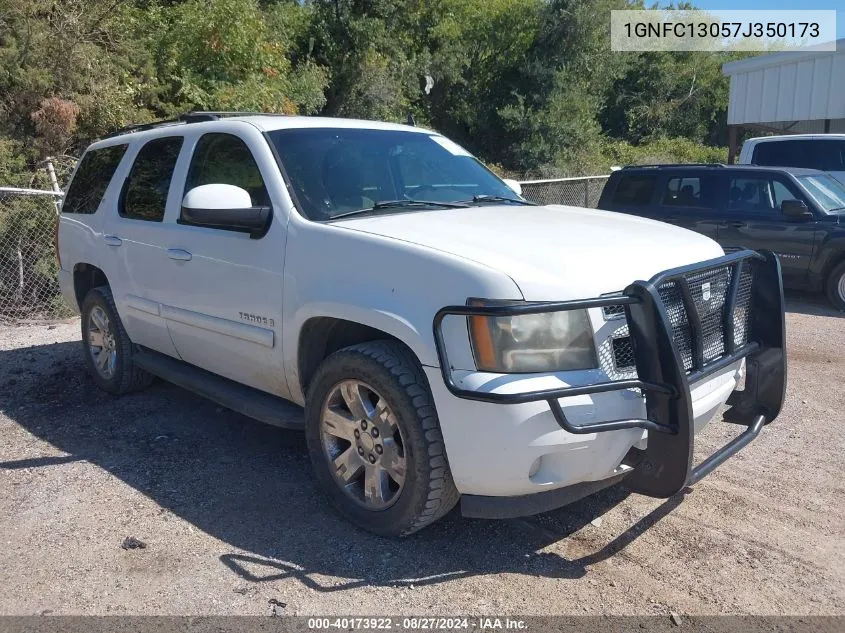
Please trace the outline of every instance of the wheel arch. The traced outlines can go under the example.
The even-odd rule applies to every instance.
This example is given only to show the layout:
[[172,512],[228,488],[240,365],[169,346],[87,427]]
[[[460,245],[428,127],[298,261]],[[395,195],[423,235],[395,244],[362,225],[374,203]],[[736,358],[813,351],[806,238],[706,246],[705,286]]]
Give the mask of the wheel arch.
[[82,304],[86,296],[91,289],[101,286],[110,286],[109,282],[104,272],[99,267],[86,263],[76,263],[73,269],[73,276],[74,292],[78,308],[81,310]]
[[845,244],[842,244],[837,253],[831,255],[825,267],[822,278],[824,283],[826,283],[830,274],[832,273],[834,269],[845,261]]
[[423,362],[418,351],[422,343],[419,333],[406,322],[388,317],[379,324],[367,323],[362,319],[357,320],[324,315],[310,317],[301,326],[296,343],[296,361],[293,368],[295,374],[289,385],[303,401],[309,382],[320,363],[331,354],[343,348],[362,343],[380,340],[389,340],[405,347],[421,366]]

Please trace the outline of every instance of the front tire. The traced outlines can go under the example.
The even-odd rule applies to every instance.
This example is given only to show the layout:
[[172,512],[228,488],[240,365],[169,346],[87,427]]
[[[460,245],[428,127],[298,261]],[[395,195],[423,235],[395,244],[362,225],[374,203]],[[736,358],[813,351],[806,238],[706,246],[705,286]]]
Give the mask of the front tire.
[[845,260],[835,267],[829,275],[826,284],[826,292],[829,300],[836,309],[841,311],[845,311]]
[[452,479],[436,412],[426,378],[415,357],[401,344],[389,341],[377,341],[345,348],[329,356],[318,368],[309,384],[305,407],[307,444],[316,479],[331,504],[340,514],[359,527],[382,536],[403,536],[414,532],[437,520],[454,507],[459,496]]
[[86,367],[90,374],[99,387],[112,394],[119,395],[143,389],[150,385],[153,379],[152,375],[135,366],[133,362],[134,346],[123,326],[118,314],[110,288],[106,286],[100,286],[89,291],[82,303],[81,315],[82,344]]

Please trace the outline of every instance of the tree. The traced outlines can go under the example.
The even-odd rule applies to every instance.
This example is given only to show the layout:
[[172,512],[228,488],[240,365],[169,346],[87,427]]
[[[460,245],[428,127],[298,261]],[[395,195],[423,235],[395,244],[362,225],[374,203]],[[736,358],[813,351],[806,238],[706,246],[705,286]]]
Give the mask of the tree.
[[295,66],[290,62],[289,49],[297,34],[284,30],[285,18],[293,18],[293,12],[280,8],[270,15],[260,9],[254,0],[191,0],[158,12],[158,27],[151,35],[150,43],[159,87],[158,98],[162,109],[172,114],[192,109],[262,111],[309,114],[318,111],[325,102],[324,91],[327,84],[327,75],[319,65],[306,61]]
[[721,72],[721,65],[729,60],[724,54],[707,52],[654,52],[633,54],[625,72],[613,82],[608,91],[605,105],[599,114],[599,120],[610,135],[636,143],[663,136],[693,138],[713,144],[726,142],[726,113],[729,81]]

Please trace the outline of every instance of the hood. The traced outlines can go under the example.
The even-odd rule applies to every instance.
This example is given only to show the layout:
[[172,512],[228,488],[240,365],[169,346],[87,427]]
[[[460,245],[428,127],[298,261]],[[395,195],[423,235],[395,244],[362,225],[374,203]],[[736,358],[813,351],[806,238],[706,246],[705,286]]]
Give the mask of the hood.
[[502,272],[513,279],[527,300],[564,300],[586,298],[622,290],[634,280],[647,279],[664,270],[724,255],[720,245],[705,236],[667,224],[620,213],[558,205],[542,206],[517,206],[499,205],[391,214],[338,221],[333,225],[417,244],[468,259]]

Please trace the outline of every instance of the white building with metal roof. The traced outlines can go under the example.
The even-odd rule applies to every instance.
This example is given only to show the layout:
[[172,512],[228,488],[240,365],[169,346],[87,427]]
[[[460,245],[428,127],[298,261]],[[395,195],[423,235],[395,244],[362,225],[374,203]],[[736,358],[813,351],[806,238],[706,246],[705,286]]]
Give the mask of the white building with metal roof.
[[836,41],[836,51],[809,50],[794,52],[782,52],[758,56],[728,63],[723,66],[723,73],[730,77],[730,91],[728,111],[729,147],[729,162],[733,162],[736,153],[737,133],[741,127],[776,133],[845,133],[845,38]]

